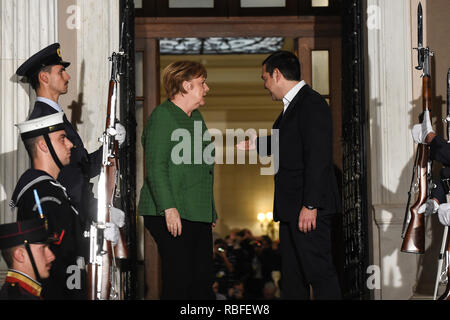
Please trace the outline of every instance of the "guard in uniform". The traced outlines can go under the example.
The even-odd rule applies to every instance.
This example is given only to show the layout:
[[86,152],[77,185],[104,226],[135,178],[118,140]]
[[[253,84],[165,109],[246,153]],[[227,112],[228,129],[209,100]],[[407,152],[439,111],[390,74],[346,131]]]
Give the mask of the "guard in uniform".
[[429,112],[427,109],[423,114],[423,118],[422,123],[414,125],[411,131],[414,142],[420,144],[428,144],[430,147],[430,159],[441,162],[444,166],[441,170],[439,180],[435,179],[433,181],[435,186],[432,190],[430,199],[418,209],[418,212],[427,215],[433,214],[437,212],[440,223],[447,226],[450,226],[450,203],[447,202],[446,196],[450,191],[450,144],[434,132],[430,119]]
[[42,300],[41,294],[42,288],[41,280],[49,277],[50,268],[55,257],[49,247],[49,243],[55,240],[50,238],[43,219],[33,219],[0,225],[0,248],[2,255],[8,266],[8,272],[3,286],[0,291],[0,300]]
[[[66,93],[68,89],[68,84],[70,77],[66,70],[70,63],[63,60],[61,54],[59,43],[55,43],[43,49],[35,54],[27,60],[17,69],[16,74],[23,77],[21,81],[29,83],[36,92],[37,98],[29,120],[63,111],[58,102],[59,96]],[[63,117],[65,131],[68,139],[72,142],[73,146],[69,165],[63,166],[57,162],[60,168],[60,172],[57,179],[65,188],[75,207],[80,213],[81,219],[86,226],[96,214],[97,205],[92,190],[92,185],[89,180],[100,173],[102,157],[102,147],[92,153],[88,153],[80,137],[65,115]],[[117,134],[116,139],[120,146],[125,139],[125,128],[117,122],[116,127]]]
[[[84,237],[81,219],[79,213],[73,205],[65,188],[56,180],[61,168],[69,164],[73,145],[67,137],[64,129],[65,125],[62,112],[26,121],[17,125],[26,149],[32,161],[32,167],[23,173],[19,180],[13,193],[10,205],[17,213],[17,220],[25,220],[42,217],[47,218],[49,231],[59,240],[50,246],[56,257],[56,261],[51,269],[51,277],[43,283],[43,299],[86,299],[86,274],[84,265],[87,255],[88,239]],[[105,231],[105,238],[110,241],[116,237],[119,229],[113,223]]]
[[[78,211],[74,207],[65,189],[56,179],[60,171],[58,163],[62,166],[68,165],[70,161],[70,155],[73,145],[66,137],[64,129],[63,113],[59,112],[43,117],[17,124],[23,141],[32,161],[32,167],[23,173],[19,180],[13,193],[10,205],[17,213],[17,221],[43,217],[47,219],[49,231],[59,240],[50,246],[56,257],[56,261],[53,265],[50,278],[43,282],[43,299],[86,299],[85,284],[84,259],[87,254],[85,250],[87,241],[83,235],[82,225]],[[67,280],[72,277],[72,285]]]

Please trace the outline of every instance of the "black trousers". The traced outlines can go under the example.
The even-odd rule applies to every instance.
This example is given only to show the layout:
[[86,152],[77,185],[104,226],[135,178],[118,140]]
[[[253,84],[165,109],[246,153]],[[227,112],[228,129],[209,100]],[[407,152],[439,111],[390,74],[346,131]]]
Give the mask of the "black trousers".
[[321,215],[318,213],[316,223],[316,230],[306,233],[300,232],[298,228],[298,221],[286,222],[280,222],[280,247],[282,263],[281,270],[281,299],[298,299],[305,300],[310,299],[310,291],[309,284],[312,286],[314,299],[321,300],[341,299],[342,297],[336,271],[332,261],[330,232],[333,215]]
[[181,236],[173,237],[167,229],[164,217],[156,216],[144,216],[144,224],[156,241],[161,258],[162,276],[162,287],[161,300],[185,300],[190,299],[203,300],[215,298],[212,288],[213,278],[213,253],[212,232],[210,223],[194,222],[182,219],[182,232]]

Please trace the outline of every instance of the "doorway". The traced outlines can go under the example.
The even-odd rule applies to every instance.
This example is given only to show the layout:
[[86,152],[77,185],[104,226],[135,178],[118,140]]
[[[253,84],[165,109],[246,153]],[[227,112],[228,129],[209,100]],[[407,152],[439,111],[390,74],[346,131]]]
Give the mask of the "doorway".
[[[223,130],[227,128],[263,128],[269,130],[283,107],[278,103],[272,102],[264,88],[260,78],[261,63],[268,54],[230,55],[160,55],[160,38],[199,38],[204,39],[214,37],[282,37],[284,49],[294,52],[299,56],[302,70],[302,78],[314,89],[323,95],[328,102],[332,111],[334,134],[334,162],[337,169],[342,173],[341,120],[341,23],[339,17],[253,17],[217,18],[203,17],[157,18],[135,18],[136,79],[137,157],[137,191],[142,184],[144,171],[143,164],[143,151],[139,143],[142,130],[153,109],[165,99],[160,83],[160,72],[166,65],[175,60],[187,59],[202,62],[208,70],[208,84],[211,89],[205,106],[201,110],[208,128],[217,128]],[[263,232],[257,218],[258,213],[272,211],[273,195],[273,176],[260,176],[256,171],[259,167],[254,165],[222,164],[215,167],[215,199],[220,221],[215,229],[218,236],[225,236],[230,229],[249,227],[257,236]],[[145,264],[151,268],[145,272],[152,275],[153,282],[147,284],[147,298],[156,298],[160,289],[158,259],[152,259]],[[156,247],[149,234],[145,234],[145,256],[155,256]],[[339,252],[336,256],[341,261]]]

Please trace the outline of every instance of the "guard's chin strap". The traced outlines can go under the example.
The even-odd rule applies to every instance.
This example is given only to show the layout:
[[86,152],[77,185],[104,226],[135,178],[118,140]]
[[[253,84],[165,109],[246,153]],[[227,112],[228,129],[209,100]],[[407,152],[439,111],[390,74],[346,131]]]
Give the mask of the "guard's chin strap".
[[42,283],[42,280],[39,273],[33,256],[31,250],[30,246],[28,242],[29,241],[25,241],[24,245],[28,253],[33,269],[36,279],[39,283]]
[[59,168],[60,170],[64,167],[63,166],[58,157],[52,145],[49,137],[48,134],[44,134],[43,136],[49,149],[51,155],[54,161]]

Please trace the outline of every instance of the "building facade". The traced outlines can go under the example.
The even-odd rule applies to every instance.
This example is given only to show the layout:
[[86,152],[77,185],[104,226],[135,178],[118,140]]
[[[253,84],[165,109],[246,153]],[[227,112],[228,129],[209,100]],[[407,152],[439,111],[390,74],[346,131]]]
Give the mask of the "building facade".
[[[212,1],[191,1],[188,9],[182,1],[163,1],[150,9],[141,1],[136,1],[134,42],[136,50],[136,140],[135,189],[139,192],[144,172],[140,134],[151,111],[164,98],[159,77],[163,67],[181,55],[163,53],[159,39],[233,37],[281,37],[284,41],[281,48],[299,53],[306,82],[321,89],[333,109],[335,164],[342,174],[344,204],[349,208],[338,225],[339,235],[335,241],[358,247],[354,266],[345,250],[338,251],[342,279],[357,279],[358,288],[347,286],[347,297],[355,299],[426,299],[432,296],[442,231],[435,215],[427,219],[426,251],[424,255],[400,253],[401,234],[415,151],[410,131],[422,109],[422,89],[421,72],[415,69],[417,61],[417,0],[363,0],[357,1],[268,1],[257,9],[252,1],[230,1],[234,5],[226,9]],[[64,59],[73,63],[67,70],[71,76],[68,94],[61,97],[60,104],[82,137],[88,152],[99,148],[98,137],[103,133],[110,68],[108,56],[119,48],[121,12],[120,1],[66,0],[4,0],[0,3],[1,15],[0,84],[1,122],[0,163],[0,223],[14,222],[8,203],[16,182],[30,164],[14,124],[25,120],[31,111],[35,97],[29,87],[19,82],[14,73],[18,66],[36,51],[54,42],[60,42]],[[242,128],[269,129],[281,107],[266,96],[260,80],[260,64],[266,53],[230,55],[203,55],[199,53],[183,53],[184,58],[195,59],[205,64],[208,69],[208,81],[212,90],[203,113],[208,127],[222,130]],[[271,176],[255,176],[254,172],[262,166],[228,164],[216,164],[215,196],[220,219],[216,229],[217,236],[224,236],[233,228],[250,228],[255,235],[264,232],[256,214],[271,210],[273,190]],[[446,13],[450,13],[450,4],[444,0],[421,0],[424,11],[424,41],[435,53],[432,62],[433,96],[433,120],[437,133],[445,137],[441,118],[445,118],[446,77],[450,62],[450,49],[446,42],[450,29]],[[157,261],[154,244],[137,219],[137,261]],[[5,274],[5,265],[0,261],[0,280]],[[348,91],[358,92],[356,102],[349,97]],[[157,298],[157,287],[155,293],[138,295]],[[147,270],[147,280],[158,271]],[[358,157],[348,160],[352,149]],[[249,192],[254,196],[253,201],[247,201]],[[362,66],[358,72],[352,65]]]

